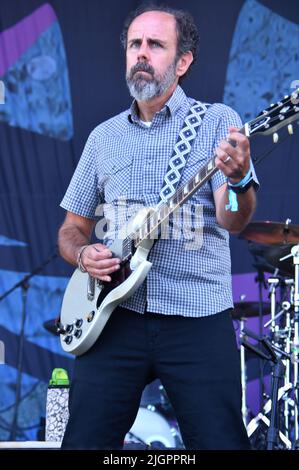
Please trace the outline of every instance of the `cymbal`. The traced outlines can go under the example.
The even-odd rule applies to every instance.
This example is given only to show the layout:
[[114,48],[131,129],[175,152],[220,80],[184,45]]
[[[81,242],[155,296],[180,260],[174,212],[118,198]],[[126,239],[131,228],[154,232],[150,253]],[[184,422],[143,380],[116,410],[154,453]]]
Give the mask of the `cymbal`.
[[259,243],[274,245],[279,244],[287,243],[291,243],[295,244],[299,243],[299,225],[295,225],[293,224],[276,222],[266,221],[258,221],[249,223],[245,229],[239,234],[239,237]]
[[[240,320],[242,318],[258,317],[259,315],[259,302],[253,302],[247,301],[249,302],[241,302],[235,303],[234,308],[231,313],[232,318]],[[265,315],[270,314],[271,310],[270,309],[270,303],[263,303],[262,305],[262,309],[263,315]]]

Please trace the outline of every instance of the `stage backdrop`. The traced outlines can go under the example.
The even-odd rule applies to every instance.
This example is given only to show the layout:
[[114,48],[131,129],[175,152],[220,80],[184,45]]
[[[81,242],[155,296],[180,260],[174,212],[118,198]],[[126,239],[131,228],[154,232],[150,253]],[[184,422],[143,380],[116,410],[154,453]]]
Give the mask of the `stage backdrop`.
[[[48,380],[54,367],[65,367],[71,375],[72,358],[62,352],[57,338],[44,329],[43,323],[59,315],[61,299],[71,270],[56,254],[57,231],[64,216],[59,204],[78,161],[88,134],[98,124],[128,107],[130,100],[124,80],[124,55],[119,39],[123,21],[129,11],[139,5],[139,1],[56,0],[46,3],[41,0],[2,0],[0,10],[0,295],[9,294],[0,302],[0,338],[5,344],[5,365],[0,365],[0,440],[41,438],[45,407],[45,395]],[[193,71],[183,84],[187,95],[210,102],[224,102],[237,110],[245,121],[253,117],[270,103],[291,92],[292,80],[299,80],[299,5],[292,0],[237,0],[183,1],[168,0],[170,6],[188,8],[199,25],[201,38],[199,60]],[[297,177],[299,173],[298,133],[296,124],[295,135],[276,147],[257,169],[261,184],[258,207],[254,219],[284,222],[287,217],[299,224]],[[232,237],[232,252],[235,298],[245,295],[247,300],[254,300],[258,297],[253,262],[246,242]],[[271,139],[257,138],[253,145],[253,157],[261,156],[272,147]],[[12,422],[15,417],[16,385],[19,376],[21,380],[21,394],[17,411],[17,425],[12,431]],[[17,374],[22,319],[25,323],[22,350],[21,377]],[[249,368],[249,379],[256,379],[254,369]]]

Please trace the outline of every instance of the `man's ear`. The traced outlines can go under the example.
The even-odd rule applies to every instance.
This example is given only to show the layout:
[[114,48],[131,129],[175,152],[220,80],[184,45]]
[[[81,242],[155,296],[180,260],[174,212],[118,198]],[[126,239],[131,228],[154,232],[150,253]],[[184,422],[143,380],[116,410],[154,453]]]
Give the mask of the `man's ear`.
[[193,55],[191,51],[187,51],[189,52],[184,53],[179,59],[176,66],[176,72],[179,77],[183,76],[186,73],[190,66],[193,61]]

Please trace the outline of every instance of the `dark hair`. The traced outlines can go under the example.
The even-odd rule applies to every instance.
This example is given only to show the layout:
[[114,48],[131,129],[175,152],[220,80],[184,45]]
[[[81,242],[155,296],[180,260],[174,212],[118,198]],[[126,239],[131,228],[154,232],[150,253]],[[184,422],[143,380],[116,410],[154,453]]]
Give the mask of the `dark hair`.
[[133,20],[145,12],[156,11],[168,13],[172,15],[176,21],[177,39],[177,43],[176,62],[185,52],[191,51],[193,55],[193,63],[196,61],[198,52],[199,40],[199,33],[193,17],[190,13],[183,10],[171,8],[165,5],[143,4],[129,14],[125,21],[121,37],[121,41],[125,49],[127,45],[127,38],[128,30]]

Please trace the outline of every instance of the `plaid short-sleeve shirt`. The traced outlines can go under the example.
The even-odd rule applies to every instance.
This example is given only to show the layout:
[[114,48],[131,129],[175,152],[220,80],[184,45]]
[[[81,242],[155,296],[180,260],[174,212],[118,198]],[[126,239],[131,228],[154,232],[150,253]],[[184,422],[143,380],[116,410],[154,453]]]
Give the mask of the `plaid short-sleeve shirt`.
[[[155,115],[149,127],[139,120],[134,101],[130,109],[97,126],[90,134],[79,162],[61,205],[66,210],[88,218],[94,218],[100,204],[104,204],[104,214],[107,219],[113,218],[112,214],[120,201],[126,201],[127,210],[121,222],[125,222],[140,206],[156,206],[170,157],[187,113],[194,101],[186,96],[179,85],[162,110]],[[182,211],[165,236],[154,244],[148,258],[153,264],[147,278],[134,295],[122,304],[127,308],[143,313],[146,307],[148,311],[164,314],[198,317],[214,314],[232,306],[231,267],[228,232],[217,224],[213,192],[227,182],[226,177],[219,171],[183,206]],[[219,141],[227,137],[229,126],[241,126],[240,118],[235,111],[225,105],[216,103],[210,106],[200,127],[182,176],[179,186],[185,184],[212,155]],[[113,236],[112,232],[107,234],[107,245]],[[118,225],[114,219],[114,237]]]

